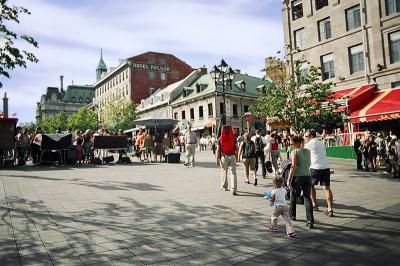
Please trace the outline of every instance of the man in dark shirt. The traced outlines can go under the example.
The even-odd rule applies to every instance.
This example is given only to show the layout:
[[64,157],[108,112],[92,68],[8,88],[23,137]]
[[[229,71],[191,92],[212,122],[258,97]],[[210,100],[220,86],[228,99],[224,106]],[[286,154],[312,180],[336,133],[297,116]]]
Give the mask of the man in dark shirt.
[[357,134],[354,143],[354,150],[357,157],[357,170],[363,170],[362,165],[362,150],[360,149],[362,145],[361,141],[360,140],[362,136],[360,135],[362,134]]

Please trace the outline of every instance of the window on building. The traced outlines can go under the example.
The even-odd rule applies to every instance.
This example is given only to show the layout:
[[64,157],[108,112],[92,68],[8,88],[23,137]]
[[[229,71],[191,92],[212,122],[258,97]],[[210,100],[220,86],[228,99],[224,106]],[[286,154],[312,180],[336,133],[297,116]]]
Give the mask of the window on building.
[[199,117],[201,120],[204,116],[203,115],[203,106],[199,106]]
[[79,100],[81,103],[83,101],[82,97],[80,97]]
[[85,101],[90,102],[90,99],[88,98],[85,99],[87,100]]
[[350,8],[345,11],[346,13],[346,23],[347,31],[349,31],[357,28],[361,26],[361,18],[360,5],[356,5],[356,6]]
[[75,101],[75,97],[72,97],[72,101]]
[[238,117],[238,108],[237,104],[233,104],[232,107],[232,113],[233,117],[236,117],[234,118]]
[[224,103],[222,102],[220,102],[220,114],[224,114],[225,113],[224,110]]
[[193,120],[194,120],[194,108],[190,108],[190,119]]
[[350,74],[356,73],[364,70],[364,54],[363,47],[362,45],[358,45],[349,48],[349,58],[350,70]]
[[249,112],[249,106],[248,105],[244,105],[244,111],[245,113]]
[[389,44],[390,62],[392,64],[398,62],[400,62],[400,31],[399,31],[397,32],[396,32],[389,34]]
[[183,89],[183,93],[182,91],[183,95],[183,97],[187,97],[187,90],[185,89]]
[[149,71],[148,74],[149,80],[154,80],[155,78],[155,72],[151,71]]
[[161,101],[164,101],[164,94],[162,92],[161,97]]
[[328,0],[315,0],[315,4],[316,10],[318,10],[326,6],[328,6]]
[[303,17],[303,9],[302,0],[294,0],[291,2],[292,8],[292,20],[295,20],[299,18]]
[[297,49],[301,49],[305,47],[305,30],[306,29],[302,28],[297,30],[294,32],[295,37],[295,41],[296,47]]
[[161,80],[165,80],[166,78],[166,74],[162,72],[161,71],[160,76]]
[[400,12],[400,0],[387,0],[385,1],[386,9],[386,15],[388,16],[392,14]]
[[178,113],[176,111],[174,114],[174,119],[176,119],[177,121],[178,117]]
[[213,116],[213,105],[214,104],[210,103],[208,105],[208,116],[211,117]]
[[126,86],[126,95],[128,95],[128,86]]
[[322,76],[323,80],[329,79],[334,77],[335,76],[334,65],[334,60],[332,52],[331,54],[328,54],[321,57],[322,72]]
[[391,84],[391,88],[400,88],[400,81],[395,81],[397,82],[392,82]]
[[304,62],[299,69],[299,71],[297,77],[299,83],[300,83],[300,79],[301,77],[304,78],[308,76],[308,66],[307,62]]
[[182,118],[181,116],[182,120],[186,119],[185,115],[185,111],[182,111],[181,114]]
[[330,18],[326,18],[324,19],[319,21],[318,24],[319,36],[319,40],[322,41],[331,38],[331,31]]
[[197,83],[196,86],[196,93],[202,92],[201,91],[201,85]]

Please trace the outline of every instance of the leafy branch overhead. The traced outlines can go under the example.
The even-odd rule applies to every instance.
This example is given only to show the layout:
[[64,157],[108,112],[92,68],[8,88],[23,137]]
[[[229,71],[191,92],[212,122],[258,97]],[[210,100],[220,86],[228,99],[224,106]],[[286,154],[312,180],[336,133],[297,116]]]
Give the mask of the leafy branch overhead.
[[[0,0],[0,76],[10,77],[9,71],[17,67],[22,67],[26,68],[28,60],[30,62],[37,63],[38,59],[33,53],[26,50],[17,48],[16,43],[17,42],[21,41],[30,45],[38,49],[38,44],[33,37],[23,34],[19,34],[14,32],[7,27],[5,24],[20,23],[20,15],[25,14],[29,15],[31,14],[26,8],[14,6],[10,6],[7,4],[7,0]],[[0,88],[2,87],[2,83],[0,81]]]
[[270,119],[272,118],[278,123],[292,127],[294,131],[298,132],[302,130],[311,128],[320,129],[335,125],[336,123],[340,123],[340,114],[334,111],[337,107],[332,98],[333,96],[331,89],[333,83],[327,83],[321,82],[320,68],[314,66],[310,66],[308,62],[304,60],[295,60],[292,66],[290,62],[275,58],[270,58],[265,69],[270,76],[273,76],[274,84],[269,85],[259,88],[260,94],[257,105],[251,109],[254,114],[260,116],[264,116]]

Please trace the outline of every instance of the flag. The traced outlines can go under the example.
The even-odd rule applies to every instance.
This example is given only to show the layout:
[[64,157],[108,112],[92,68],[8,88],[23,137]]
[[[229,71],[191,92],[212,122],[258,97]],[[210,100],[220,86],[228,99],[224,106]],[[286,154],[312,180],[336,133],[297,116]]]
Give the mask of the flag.
[[12,116],[16,116],[17,114],[18,113],[13,113]]

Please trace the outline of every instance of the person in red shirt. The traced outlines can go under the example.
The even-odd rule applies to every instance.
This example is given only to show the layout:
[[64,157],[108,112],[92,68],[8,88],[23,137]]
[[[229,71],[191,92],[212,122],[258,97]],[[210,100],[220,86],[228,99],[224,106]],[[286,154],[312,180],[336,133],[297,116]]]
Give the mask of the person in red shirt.
[[220,165],[221,169],[221,189],[224,191],[228,191],[228,184],[227,180],[228,168],[231,173],[231,191],[232,195],[237,195],[237,180],[236,169],[237,153],[238,149],[235,137],[234,138],[233,131],[231,126],[223,126],[220,138],[219,137],[216,155],[216,162],[217,166]]

